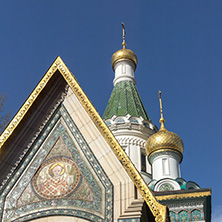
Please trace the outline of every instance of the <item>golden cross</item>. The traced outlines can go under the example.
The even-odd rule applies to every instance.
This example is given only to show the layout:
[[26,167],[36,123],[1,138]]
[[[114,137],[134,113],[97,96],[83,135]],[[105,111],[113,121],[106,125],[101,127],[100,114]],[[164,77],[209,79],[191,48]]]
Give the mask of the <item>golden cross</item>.
[[124,50],[126,47],[125,37],[126,33],[125,30],[125,26],[123,22],[120,24],[122,24],[123,32],[123,40],[122,45]]
[[160,121],[161,125],[161,129],[165,129],[165,128],[164,124],[165,120],[163,116],[162,102],[161,97],[161,91],[159,91],[159,97],[160,111],[161,116]]

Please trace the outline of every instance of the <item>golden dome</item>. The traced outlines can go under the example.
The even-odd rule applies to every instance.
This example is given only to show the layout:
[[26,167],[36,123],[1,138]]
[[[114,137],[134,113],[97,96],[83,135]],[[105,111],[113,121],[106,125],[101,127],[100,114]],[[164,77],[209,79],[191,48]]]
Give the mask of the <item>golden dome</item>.
[[176,151],[180,153],[182,156],[183,152],[183,143],[180,137],[176,134],[172,132],[170,132],[164,128],[160,127],[162,128],[156,133],[149,137],[146,143],[146,152],[148,156],[159,151],[170,150]]
[[183,148],[183,143],[180,137],[176,134],[167,130],[164,125],[165,120],[163,117],[162,104],[161,95],[161,91],[159,91],[159,95],[160,109],[161,116],[160,120],[161,126],[160,130],[156,133],[149,137],[146,143],[146,152],[148,157],[152,154],[163,151],[175,151],[180,153],[182,157],[184,146]]
[[111,62],[111,63],[114,70],[114,65],[118,62],[122,60],[128,60],[132,61],[135,65],[135,69],[136,69],[137,63],[137,58],[135,54],[132,50],[124,48],[122,49],[121,49],[115,52],[112,57]]

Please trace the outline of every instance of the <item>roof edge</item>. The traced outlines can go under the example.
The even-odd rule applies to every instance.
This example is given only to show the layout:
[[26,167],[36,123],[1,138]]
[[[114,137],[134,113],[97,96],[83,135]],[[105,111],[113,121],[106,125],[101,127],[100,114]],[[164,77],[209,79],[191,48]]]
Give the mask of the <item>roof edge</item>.
[[109,145],[118,159],[121,163],[139,191],[146,202],[155,218],[155,222],[165,222],[167,219],[167,207],[159,203],[156,199],[146,183],[131,161],[117,141],[95,108],[78,83],[74,76],[62,60],[60,56],[58,56],[28,98],[16,114],[3,132],[0,137],[0,149],[10,137],[16,128],[22,120],[38,96],[47,84],[56,71],[59,70],[65,80],[77,97],[102,135],[103,135],[106,141]]
[[172,194],[169,194],[169,193],[164,195],[163,193],[159,195],[156,192],[155,195],[158,201],[168,200],[175,199],[193,198],[204,197],[211,196],[211,189],[197,189],[199,190],[195,190],[192,192],[187,191],[185,192],[180,193],[178,192],[172,192]]

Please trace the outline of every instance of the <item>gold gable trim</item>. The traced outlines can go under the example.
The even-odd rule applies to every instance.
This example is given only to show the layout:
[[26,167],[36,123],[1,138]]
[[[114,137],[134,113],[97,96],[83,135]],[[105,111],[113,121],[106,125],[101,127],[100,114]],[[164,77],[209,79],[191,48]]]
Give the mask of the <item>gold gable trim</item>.
[[156,199],[159,201],[167,200],[176,199],[193,198],[200,197],[211,196],[211,191],[206,191],[204,192],[198,192],[190,193],[178,194],[166,195],[160,196],[156,196]]
[[0,149],[10,136],[21,121],[40,93],[44,88],[50,79],[58,69],[62,75],[77,97],[103,136],[112,149],[115,154],[132,180],[146,202],[155,218],[155,222],[166,222],[167,207],[157,202],[151,191],[137,170],[123,150],[100,116],[82,89],[73,75],[59,56],[56,59],[44,76],[28,98],[17,113],[4,131],[0,137]]

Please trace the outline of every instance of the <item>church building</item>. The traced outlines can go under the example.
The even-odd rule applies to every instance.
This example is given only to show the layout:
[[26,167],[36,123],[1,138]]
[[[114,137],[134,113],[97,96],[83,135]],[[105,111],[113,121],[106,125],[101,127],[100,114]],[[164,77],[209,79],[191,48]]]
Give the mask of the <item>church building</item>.
[[137,66],[137,58],[134,52],[126,48],[124,23],[123,28],[123,48],[114,53],[111,60],[112,67],[115,74],[113,83],[114,87],[104,113],[101,117],[79,84],[74,76],[60,57],[55,60],[43,77],[0,136],[0,221],[9,222],[29,221],[38,222],[85,222],[89,221],[108,222],[165,222],[169,221],[178,222],[199,221],[211,222],[211,188],[203,189],[194,182],[185,180],[181,177],[180,164],[183,158],[183,142],[178,135],[165,129],[162,105],[161,92],[159,92],[160,110],[160,130],[152,123],[146,111],[136,87],[136,82],[134,74]]

